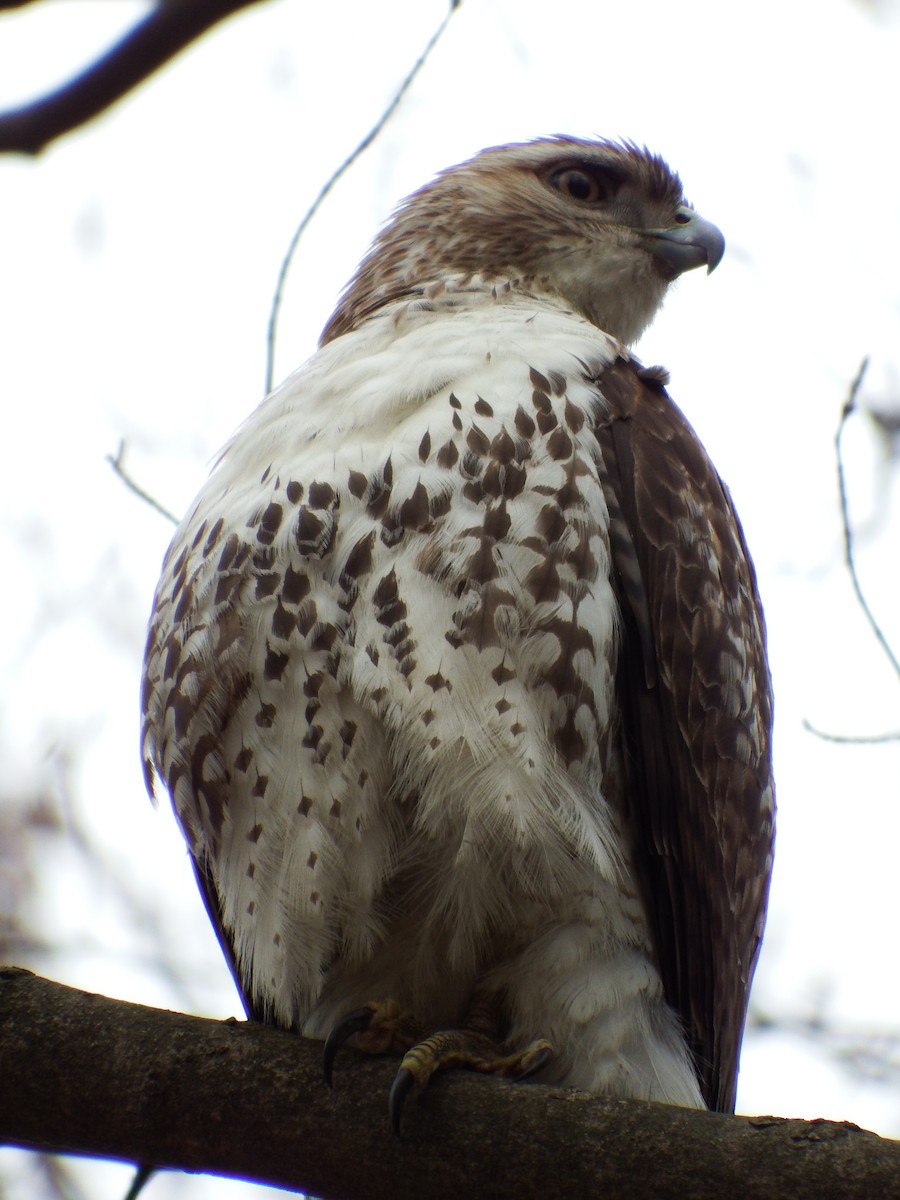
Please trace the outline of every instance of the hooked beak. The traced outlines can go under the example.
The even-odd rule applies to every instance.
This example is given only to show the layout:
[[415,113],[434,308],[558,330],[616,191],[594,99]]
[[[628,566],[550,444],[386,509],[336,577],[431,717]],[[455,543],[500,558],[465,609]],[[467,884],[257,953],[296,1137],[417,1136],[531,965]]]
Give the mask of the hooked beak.
[[655,256],[665,277],[670,281],[685,271],[706,265],[708,273],[712,272],[722,259],[725,248],[724,237],[715,225],[699,216],[695,211],[686,205],[680,205],[676,213],[676,223],[665,229],[643,230],[649,252]]

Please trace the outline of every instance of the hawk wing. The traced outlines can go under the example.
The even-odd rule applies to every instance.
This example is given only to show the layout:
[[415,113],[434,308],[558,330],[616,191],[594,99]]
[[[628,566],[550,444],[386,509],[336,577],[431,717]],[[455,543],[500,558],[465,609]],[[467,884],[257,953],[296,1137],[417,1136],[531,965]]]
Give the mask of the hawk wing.
[[772,697],[766,658],[764,621],[753,568],[730,497],[692,428],[665,392],[663,375],[620,358],[595,379],[607,403],[597,432],[603,455],[615,583],[623,618],[624,634],[617,679],[627,762],[629,803],[639,865],[668,1001],[682,1017],[707,1104],[718,1111],[733,1112],[738,1060],[749,989],[762,937],[773,845],[774,801],[770,744]]

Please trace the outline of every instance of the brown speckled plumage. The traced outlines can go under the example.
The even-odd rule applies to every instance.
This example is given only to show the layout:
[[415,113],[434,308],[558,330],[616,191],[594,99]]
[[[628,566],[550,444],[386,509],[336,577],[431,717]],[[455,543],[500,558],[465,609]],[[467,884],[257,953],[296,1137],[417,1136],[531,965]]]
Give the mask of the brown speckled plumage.
[[491,150],[441,176],[403,204],[348,287],[313,359],[272,394],[235,435],[170,546],[156,596],[145,660],[143,741],[148,785],[156,774],[172,797],[208,905],[252,1014],[321,1037],[347,1009],[391,996],[433,1030],[461,1022],[475,991],[496,996],[512,1043],[547,1037],[555,1050],[542,1078],[606,1093],[731,1109],[747,996],[763,926],[772,845],[771,704],[763,622],[752,567],[730,499],[695,434],[665,391],[666,373],[639,365],[625,349],[652,317],[674,275],[721,258],[721,236],[684,204],[679,182],[660,159],[629,145],[556,139]]

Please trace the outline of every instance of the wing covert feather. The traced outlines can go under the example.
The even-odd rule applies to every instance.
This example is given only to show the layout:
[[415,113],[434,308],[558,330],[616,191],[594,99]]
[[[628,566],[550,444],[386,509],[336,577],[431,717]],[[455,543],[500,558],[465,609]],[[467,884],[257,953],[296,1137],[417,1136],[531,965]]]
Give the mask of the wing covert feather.
[[595,377],[608,406],[596,432],[603,456],[616,586],[623,615],[623,640],[618,677],[628,764],[629,801],[642,877],[655,934],[667,997],[684,1021],[708,1105],[722,1111],[733,1111],[738,1060],[749,989],[762,937],[772,853],[774,807],[770,739],[772,702],[763,617],[754,570],[731,499],[693,430],[653,374],[622,358]]

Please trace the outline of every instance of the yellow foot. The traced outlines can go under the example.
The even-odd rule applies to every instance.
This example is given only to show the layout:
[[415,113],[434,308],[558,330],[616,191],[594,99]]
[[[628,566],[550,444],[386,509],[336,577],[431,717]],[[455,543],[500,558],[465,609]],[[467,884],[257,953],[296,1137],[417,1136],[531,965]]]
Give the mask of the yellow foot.
[[339,1049],[352,1038],[360,1051],[371,1054],[400,1053],[404,1056],[390,1091],[389,1112],[394,1131],[398,1133],[404,1104],[412,1089],[424,1089],[437,1071],[454,1068],[471,1070],[519,1081],[540,1070],[552,1054],[550,1042],[540,1039],[515,1052],[506,1053],[499,1032],[498,998],[476,992],[463,1027],[434,1033],[426,1037],[422,1025],[394,1001],[372,1002],[344,1017],[330,1032],[324,1046],[323,1063],[326,1082],[331,1087],[333,1065]]
[[406,1098],[415,1086],[423,1090],[436,1072],[452,1068],[465,1069],[516,1080],[524,1079],[540,1070],[552,1055],[552,1046],[544,1039],[537,1039],[521,1050],[504,1056],[501,1046],[490,1036],[471,1028],[437,1032],[410,1048],[405,1054],[393,1083],[389,1098],[389,1111],[393,1129],[399,1134],[401,1117]]

